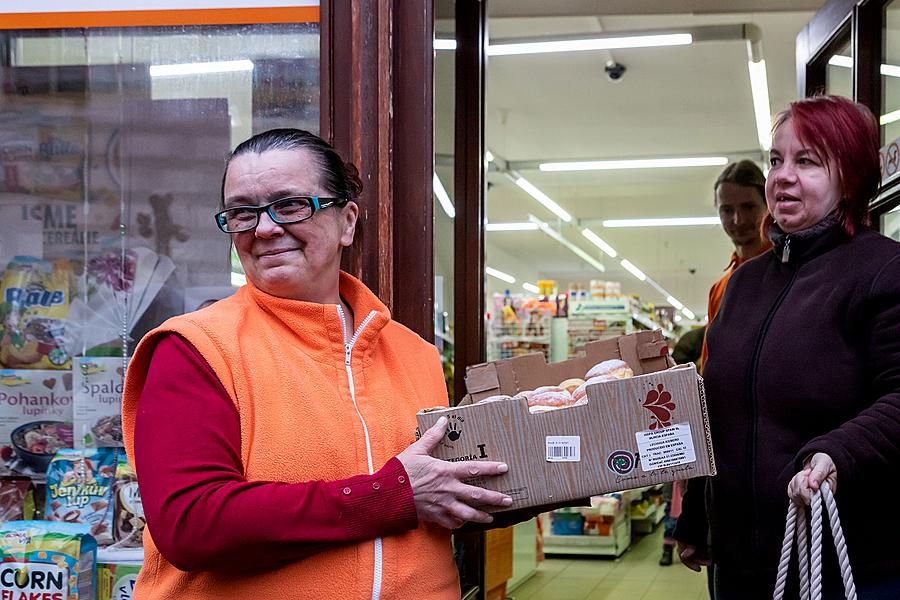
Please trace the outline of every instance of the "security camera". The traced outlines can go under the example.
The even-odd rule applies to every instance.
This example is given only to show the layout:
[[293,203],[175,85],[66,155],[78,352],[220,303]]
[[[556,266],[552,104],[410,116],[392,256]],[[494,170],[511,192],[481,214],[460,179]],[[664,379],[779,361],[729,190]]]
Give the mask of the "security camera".
[[613,82],[620,82],[626,71],[626,67],[620,63],[613,61],[609,61],[605,66],[605,71],[607,79]]

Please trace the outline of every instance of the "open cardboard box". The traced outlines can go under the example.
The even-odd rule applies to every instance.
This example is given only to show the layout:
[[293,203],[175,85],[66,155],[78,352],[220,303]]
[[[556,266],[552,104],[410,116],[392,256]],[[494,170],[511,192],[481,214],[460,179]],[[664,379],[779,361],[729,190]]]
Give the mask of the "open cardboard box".
[[[477,478],[470,483],[507,494],[514,499],[510,510],[557,505],[595,495],[716,473],[702,382],[693,365],[674,366],[660,331],[646,331],[587,344],[579,357],[548,365],[540,353],[468,367],[466,377],[467,396],[458,407],[423,411],[417,414],[419,431],[425,431],[443,415],[449,419],[448,431],[432,455],[448,461],[481,460],[501,461],[509,464],[509,471],[502,476]],[[625,360],[636,374],[633,378],[596,384],[587,387],[588,404],[535,414],[529,412],[526,400],[521,398],[478,404],[478,400],[498,394],[508,395],[577,377],[582,378],[595,363],[614,358]]]

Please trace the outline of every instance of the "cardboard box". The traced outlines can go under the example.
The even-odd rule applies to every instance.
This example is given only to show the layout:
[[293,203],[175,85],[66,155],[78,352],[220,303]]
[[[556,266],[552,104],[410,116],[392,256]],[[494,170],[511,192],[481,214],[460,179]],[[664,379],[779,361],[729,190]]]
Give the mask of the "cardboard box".
[[[444,415],[450,420],[448,431],[432,455],[448,461],[480,460],[501,461],[509,464],[509,472],[499,477],[474,478],[472,484],[502,492],[513,498],[513,509],[557,504],[615,491],[716,473],[702,383],[693,364],[672,367],[665,340],[659,331],[645,331],[585,345],[583,355],[561,363],[547,364],[540,353],[469,367],[465,381],[469,394],[462,405],[452,408],[421,411],[417,416],[419,431],[425,431]],[[588,386],[588,404],[537,414],[530,413],[525,398],[479,404],[478,400],[497,394],[509,395],[583,375],[596,363],[617,357],[628,362],[636,377]]]

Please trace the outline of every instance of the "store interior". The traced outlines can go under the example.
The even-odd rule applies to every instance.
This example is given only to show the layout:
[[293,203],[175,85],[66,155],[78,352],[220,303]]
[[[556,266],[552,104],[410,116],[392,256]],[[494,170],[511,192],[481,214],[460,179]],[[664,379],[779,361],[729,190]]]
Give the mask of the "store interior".
[[[609,3],[604,15],[583,3],[494,2],[489,5],[485,124],[485,337],[487,361],[541,351],[551,363],[573,356],[580,343],[660,326],[672,345],[686,332],[706,324],[708,291],[729,264],[733,246],[720,225],[714,202],[714,181],[727,163],[742,159],[754,160],[765,171],[771,116],[798,97],[795,38],[824,2],[804,2],[753,2],[684,14],[667,2]],[[591,508],[560,510],[515,528],[513,576],[507,586],[508,597],[518,600],[550,598],[706,598],[705,578],[677,565],[659,566],[665,501],[660,489],[643,489],[593,498]],[[454,99],[453,2],[437,3],[434,100],[436,337],[449,372],[453,353]],[[554,42],[658,34],[692,32],[692,43],[581,51],[550,50]],[[889,114],[900,106],[900,79],[882,69],[886,112],[882,119],[884,143],[900,135],[900,115]],[[827,92],[852,96],[848,41],[827,66]],[[900,58],[900,3],[886,8],[886,56]],[[900,214],[895,210],[883,216],[882,232],[900,240]],[[532,549],[536,528],[541,542]],[[631,573],[621,580],[610,573]]]

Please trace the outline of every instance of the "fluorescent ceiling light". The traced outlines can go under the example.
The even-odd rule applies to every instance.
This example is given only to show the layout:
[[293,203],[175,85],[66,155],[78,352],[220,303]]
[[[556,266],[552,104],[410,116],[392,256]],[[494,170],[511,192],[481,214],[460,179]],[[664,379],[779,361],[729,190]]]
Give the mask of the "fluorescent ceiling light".
[[540,292],[540,290],[538,286],[534,284],[527,282],[526,282],[522,284],[523,289],[532,293],[536,294]]
[[521,231],[538,230],[538,225],[531,222],[503,222],[499,223],[486,223],[486,231],[490,231],[494,232],[499,231]]
[[515,277],[504,272],[494,269],[490,267],[485,267],[485,272],[486,274],[511,284],[515,283],[516,281]]
[[681,34],[641,35],[614,37],[607,36],[594,38],[560,40],[552,41],[516,42],[491,44],[487,48],[487,55],[492,56],[502,56],[545,53],[604,50],[682,45],[690,45],[693,40],[691,34]]
[[[853,60],[851,56],[833,55],[829,60],[828,64],[834,66],[849,68],[853,68]],[[889,64],[881,64],[880,71],[881,75],[895,77],[900,77],[900,66]]]
[[879,120],[881,125],[886,125],[900,120],[900,110],[896,110],[889,113],[882,115]]
[[246,284],[246,277],[244,274],[236,272],[231,272],[231,285],[235,287],[239,287]]
[[728,157],[714,156],[711,157],[696,157],[645,159],[613,160],[584,161],[574,162],[557,162],[543,163],[539,164],[539,170],[546,172],[633,169],[656,168],[722,166],[728,164]]
[[628,271],[638,279],[643,282],[647,279],[646,275],[632,263],[626,259],[622,259],[620,263],[622,267]]
[[696,315],[689,308],[685,307],[681,309],[681,311],[687,318],[691,320],[695,320],[696,319]]
[[683,218],[658,218],[634,219],[602,220],[602,226],[606,228],[654,227],[714,225],[720,224],[720,219],[717,217],[685,217]]
[[666,298],[667,302],[679,310],[684,308],[684,307],[683,303],[682,303],[672,296],[668,295]]
[[454,219],[455,217],[455,208],[446,191],[440,179],[436,173],[433,173],[433,191],[445,213],[449,218]]
[[485,158],[489,164],[495,160],[495,157],[490,150],[486,150],[485,154]]
[[433,50],[448,50],[452,51],[457,49],[457,41],[454,39],[439,38],[435,38],[433,42]]
[[617,256],[617,252],[607,243],[598,236],[591,230],[585,227],[582,231],[582,235],[613,259]]
[[567,223],[572,221],[572,216],[559,205],[540,190],[524,178],[519,175],[515,180],[516,185],[525,191],[546,208],[556,215],[561,219]]
[[162,77],[214,73],[252,71],[254,67],[254,62],[245,59],[243,60],[208,62],[174,64],[166,65],[153,65],[149,67],[149,72],[152,77]]
[[772,141],[771,136],[771,111],[765,61],[761,60],[757,62],[748,61],[748,65],[758,138],[761,148],[766,151],[770,150]]
[[834,66],[852,68],[853,64],[853,59],[849,56],[837,55],[833,55],[829,60],[828,64]]
[[551,227],[546,223],[537,218],[529,214],[529,219],[538,225],[539,229],[552,238],[557,241],[579,257],[599,271],[606,272],[605,266],[586,252],[567,239],[559,232]]

